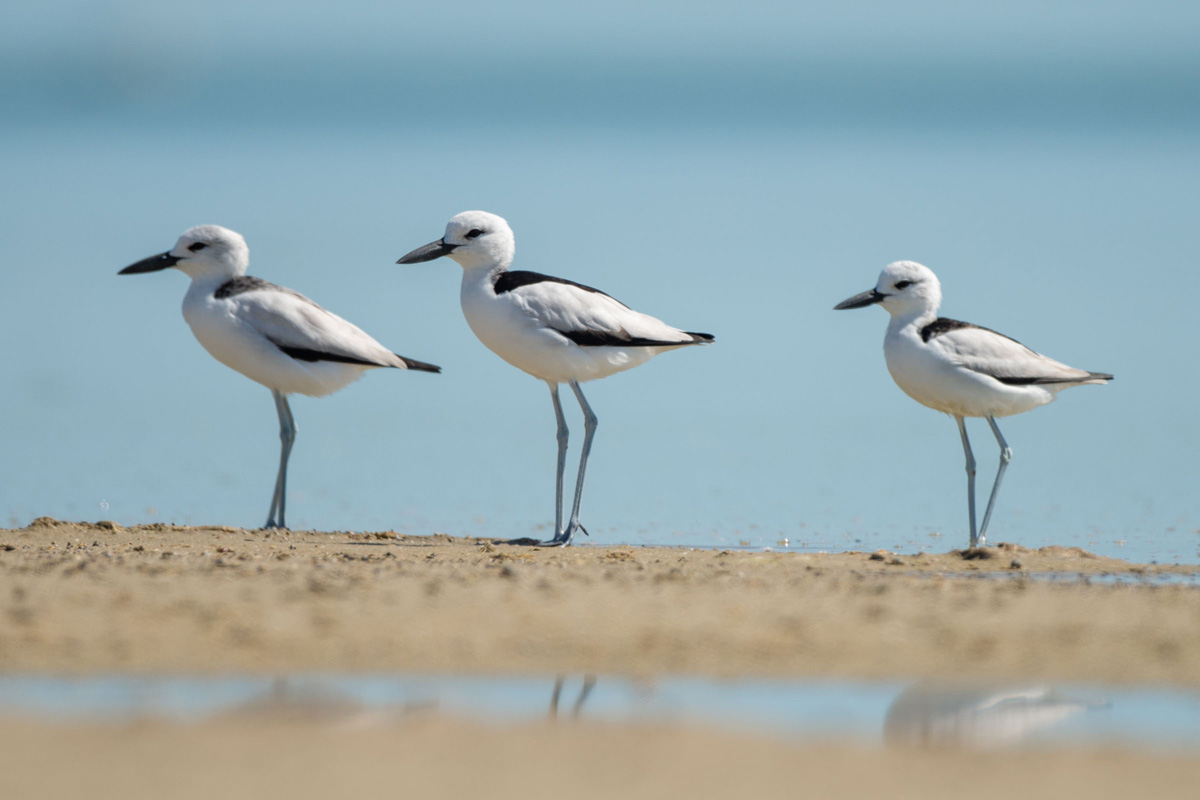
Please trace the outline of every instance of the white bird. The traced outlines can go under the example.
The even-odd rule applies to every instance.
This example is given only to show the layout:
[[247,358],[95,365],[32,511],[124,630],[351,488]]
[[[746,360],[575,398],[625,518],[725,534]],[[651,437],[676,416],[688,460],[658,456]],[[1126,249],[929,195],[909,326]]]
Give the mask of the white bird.
[[[515,254],[515,238],[506,220],[484,211],[466,211],[455,216],[447,224],[443,238],[404,255],[397,263],[412,264],[448,256],[463,267],[460,300],[465,319],[482,343],[506,361],[549,385],[557,423],[558,456],[557,461],[555,535],[543,545],[569,545],[577,529],[585,532],[579,517],[586,465],[598,420],[581,391],[580,382],[601,378],[640,365],[661,352],[685,346],[711,343],[715,337],[704,333],[685,332],[632,309],[597,289],[535,272],[509,270]],[[565,528],[563,524],[563,482],[568,433],[559,397],[560,383],[569,384],[583,411],[585,429],[572,510]]]
[[[955,416],[966,456],[971,547],[982,546],[1000,485],[1012,454],[994,419],[1020,413],[1052,402],[1060,390],[1084,384],[1103,384],[1113,379],[1112,375],[1075,369],[1033,351],[1009,337],[978,325],[936,316],[943,296],[936,274],[922,264],[900,260],[885,267],[875,287],[839,303],[834,310],[859,308],[878,303],[892,315],[884,341],[885,360],[895,382],[905,393],[927,407]],[[965,427],[964,417],[986,417],[1000,447],[1000,463],[982,523],[977,535],[975,511],[975,462]]]
[[297,431],[287,397],[292,392],[316,397],[329,394],[356,380],[365,370],[382,366],[439,373],[441,368],[393,353],[353,324],[328,311],[297,292],[245,274],[249,263],[249,249],[240,233],[215,225],[202,225],[185,230],[172,250],[141,260],[121,270],[119,274],[147,273],[174,267],[192,278],[181,311],[198,341],[218,361],[272,390],[280,422],[281,458],[266,528],[285,528],[286,468]]

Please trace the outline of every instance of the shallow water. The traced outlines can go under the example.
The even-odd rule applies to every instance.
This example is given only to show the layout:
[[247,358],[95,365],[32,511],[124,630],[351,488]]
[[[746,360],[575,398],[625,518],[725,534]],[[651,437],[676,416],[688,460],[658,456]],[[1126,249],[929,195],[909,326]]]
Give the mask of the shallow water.
[[335,724],[376,725],[397,724],[409,714],[434,712],[484,721],[512,723],[554,715],[626,723],[700,724],[794,739],[832,738],[879,743],[898,743],[981,748],[1051,745],[1117,745],[1200,752],[1200,693],[1166,688],[1026,683],[989,684],[751,680],[728,681],[688,678],[641,680],[608,676],[572,676],[560,685],[555,678],[305,675],[279,677],[151,678],[124,676],[73,678],[8,675],[0,678],[0,715],[33,716],[60,722],[113,722],[153,716],[187,724],[215,715],[260,715],[268,718],[313,717]]
[[[458,268],[449,262],[399,269],[396,257],[438,236],[450,214],[480,206],[508,216],[518,236],[518,266],[590,283],[673,324],[717,334],[715,346],[673,354],[585,389],[600,420],[582,517],[597,542],[773,546],[781,539],[817,549],[949,550],[967,542],[962,449],[952,420],[911,402],[889,380],[881,353],[883,311],[832,312],[833,304],[871,285],[885,262],[906,257],[929,263],[945,285],[944,314],[993,327],[1067,363],[1117,374],[1112,386],[1073,389],[1052,406],[1000,422],[1015,455],[993,517],[992,540],[1075,546],[1134,561],[1199,562],[1197,373],[1185,368],[1200,327],[1189,292],[1198,250],[1194,189],[1200,180],[1200,89],[1194,4],[1107,4],[1102,14],[1083,2],[964,9],[874,2],[870,14],[842,6],[710,4],[685,16],[652,4],[545,9],[522,1],[452,46],[408,34],[477,10],[450,4],[380,4],[355,16],[311,3],[295,18],[243,3],[233,15],[198,21],[186,6],[72,2],[78,13],[13,3],[0,12],[0,65],[0,235],[5,253],[3,333],[12,342],[0,407],[0,517],[17,526],[36,518],[252,526],[264,520],[279,450],[270,394],[204,354],[178,313],[187,280],[175,273],[118,279],[121,266],[169,247],[185,226],[212,221],[243,231],[252,247],[252,272],[304,292],[404,354],[443,365],[443,375],[372,374],[334,397],[292,403],[300,430],[290,471],[289,520],[295,528],[517,537],[542,534],[553,510],[554,422],[545,386],[504,364],[475,340],[458,311]],[[970,421],[984,503],[997,453],[985,424]],[[578,444],[578,413],[566,410]]]
[[1195,587],[1200,586],[1200,572],[1143,574],[1113,573],[1042,572],[1014,570],[1007,572],[982,572],[977,574],[953,573],[938,573],[950,577],[966,579],[1008,580],[1023,579],[1049,582],[1133,586],[1182,586]]

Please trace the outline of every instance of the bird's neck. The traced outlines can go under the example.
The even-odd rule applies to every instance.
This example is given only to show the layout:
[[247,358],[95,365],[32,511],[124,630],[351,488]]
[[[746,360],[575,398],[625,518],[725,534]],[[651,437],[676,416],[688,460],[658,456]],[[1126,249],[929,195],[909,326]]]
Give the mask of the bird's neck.
[[237,276],[227,274],[210,272],[192,276],[191,284],[185,297],[185,303],[188,299],[205,298],[210,297],[226,282]]
[[893,314],[889,323],[888,330],[889,334],[914,330],[919,331],[937,318],[937,307],[912,310],[906,313]]
[[463,267],[462,287],[464,291],[494,286],[498,277],[507,270],[507,265],[500,264]]

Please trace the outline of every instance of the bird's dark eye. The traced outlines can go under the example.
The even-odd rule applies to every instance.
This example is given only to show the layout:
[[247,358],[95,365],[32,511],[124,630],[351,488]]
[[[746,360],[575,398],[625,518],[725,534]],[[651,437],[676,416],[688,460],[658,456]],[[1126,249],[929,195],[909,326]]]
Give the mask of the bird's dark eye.
[[206,243],[200,242],[196,242],[190,245],[189,245],[187,249],[192,252],[198,252],[204,249],[208,246]]
[[893,287],[898,290],[902,290],[913,284],[914,282],[910,280],[902,280],[897,282]]
[[475,239],[482,235],[484,231],[477,229],[471,229],[466,235],[465,233],[465,238],[470,239]]

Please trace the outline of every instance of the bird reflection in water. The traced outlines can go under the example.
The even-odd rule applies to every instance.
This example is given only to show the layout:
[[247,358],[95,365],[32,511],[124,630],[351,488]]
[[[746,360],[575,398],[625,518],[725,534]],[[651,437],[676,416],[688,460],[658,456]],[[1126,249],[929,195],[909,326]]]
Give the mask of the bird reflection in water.
[[917,684],[905,690],[891,704],[884,722],[884,741],[890,744],[978,749],[998,749],[1018,745],[1037,733],[1081,712],[1109,707],[1109,702],[1067,697],[1051,687],[1034,685],[986,686],[963,684]]
[[[580,692],[571,710],[571,718],[576,719],[580,716],[581,710],[586,700],[596,683],[596,676],[592,674],[585,674]],[[550,719],[557,719],[561,695],[566,679],[566,675],[559,675],[556,679],[550,702],[549,715]]]

